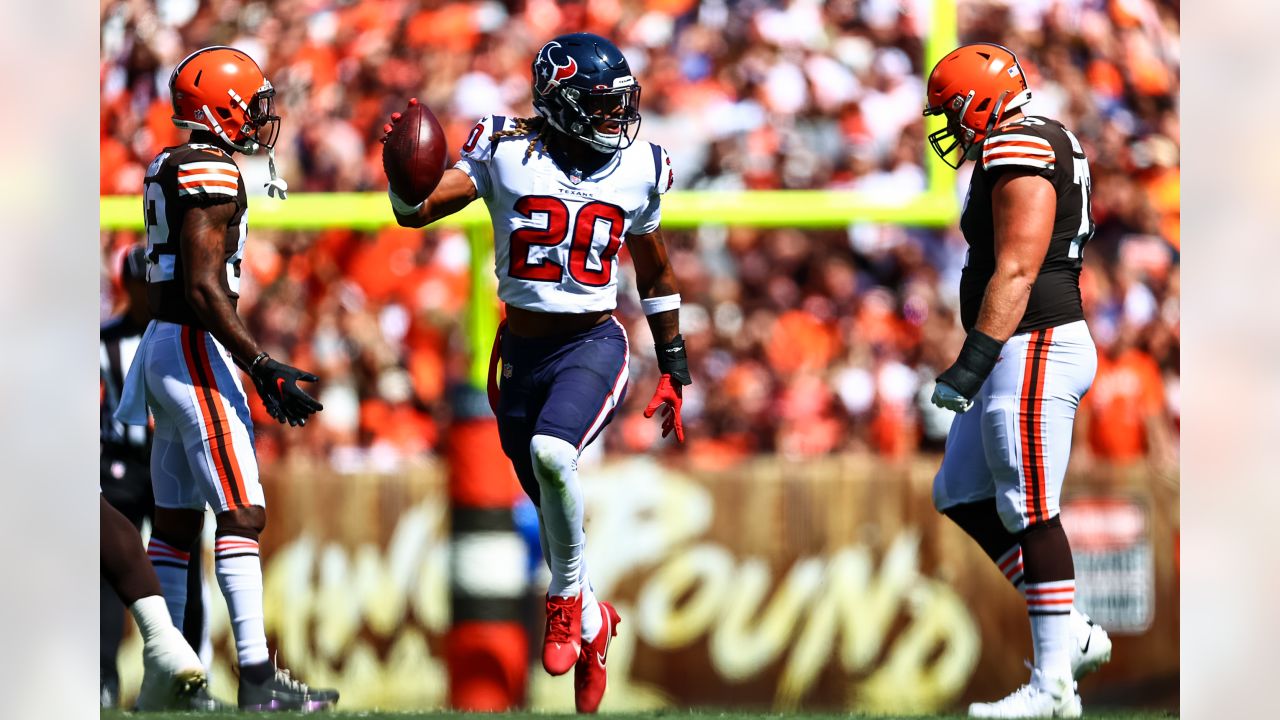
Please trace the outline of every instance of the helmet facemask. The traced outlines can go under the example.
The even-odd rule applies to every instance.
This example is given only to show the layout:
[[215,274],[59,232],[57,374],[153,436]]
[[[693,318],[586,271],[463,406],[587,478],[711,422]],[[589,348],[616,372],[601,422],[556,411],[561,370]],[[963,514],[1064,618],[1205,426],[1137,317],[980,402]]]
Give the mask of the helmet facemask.
[[559,100],[562,112],[545,112],[551,108],[538,108],[551,125],[562,132],[583,141],[597,151],[611,153],[628,147],[635,141],[642,118],[639,109],[641,86],[634,84],[627,87],[584,90],[575,86],[561,85],[553,90],[550,99]]
[[[1004,111],[1008,92],[1002,92],[987,116],[985,126],[980,130],[967,126],[963,120],[970,113],[970,107],[976,94],[972,90],[965,96],[955,95],[943,106],[933,106],[926,108],[923,114],[929,116],[943,115],[946,121],[946,126],[929,134],[928,140],[935,153],[950,167],[957,169],[967,160],[977,160],[983,141],[995,127]],[[987,111],[988,98],[974,110],[979,113]],[[943,145],[950,139],[950,144]]]
[[233,117],[230,111],[222,107],[217,108],[217,116],[212,115],[208,106],[204,106],[205,115],[211,119],[213,132],[238,151],[250,156],[262,149],[272,150],[278,137],[280,128],[280,117],[275,113],[274,102],[275,92],[270,82],[264,79],[263,84],[248,102],[243,99],[233,90],[228,90],[228,94],[235,106],[239,107],[243,114],[243,121],[239,130],[240,142],[232,140],[218,120],[225,122],[232,121]]
[[269,81],[264,80],[264,85],[258,91],[248,106],[248,121],[242,129],[242,134],[248,135],[252,132],[253,141],[261,148],[271,150],[279,137],[281,118],[275,111],[275,90]]

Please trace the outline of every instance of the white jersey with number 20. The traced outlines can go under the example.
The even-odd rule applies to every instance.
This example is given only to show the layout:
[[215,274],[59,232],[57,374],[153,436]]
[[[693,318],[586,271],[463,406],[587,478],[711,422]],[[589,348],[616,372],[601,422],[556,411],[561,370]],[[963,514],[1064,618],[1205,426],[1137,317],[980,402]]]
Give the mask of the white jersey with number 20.
[[461,158],[455,167],[469,175],[489,210],[494,231],[495,263],[499,298],[507,304],[527,310],[558,313],[582,313],[616,308],[618,253],[626,236],[647,234],[659,228],[661,196],[669,190],[674,179],[668,155],[660,146],[640,141],[617,153],[602,167],[588,177],[571,177],[569,169],[561,169],[539,145],[526,159],[528,136],[509,137],[492,144],[490,135],[513,126],[511,118],[487,115],[473,128],[461,150]]

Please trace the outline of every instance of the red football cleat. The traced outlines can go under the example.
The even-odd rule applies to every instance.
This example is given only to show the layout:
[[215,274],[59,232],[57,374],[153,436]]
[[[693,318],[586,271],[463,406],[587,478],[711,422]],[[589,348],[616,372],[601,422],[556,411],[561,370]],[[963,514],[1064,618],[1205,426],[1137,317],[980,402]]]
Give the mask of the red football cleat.
[[542,658],[544,669],[553,676],[562,675],[575,665],[580,653],[582,645],[581,632],[581,593],[569,598],[548,596],[546,604],[546,625]]
[[601,629],[594,640],[584,644],[581,654],[575,666],[575,702],[578,713],[596,713],[606,688],[607,674],[605,665],[608,648],[612,638],[617,635],[617,627],[621,620],[619,615],[612,605],[606,602],[598,602],[603,619]]

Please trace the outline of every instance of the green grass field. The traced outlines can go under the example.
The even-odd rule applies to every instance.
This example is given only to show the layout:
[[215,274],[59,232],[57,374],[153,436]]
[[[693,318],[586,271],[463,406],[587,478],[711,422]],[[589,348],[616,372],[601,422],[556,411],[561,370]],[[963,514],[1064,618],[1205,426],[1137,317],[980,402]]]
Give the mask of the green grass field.
[[[762,720],[766,719],[789,720],[891,720],[899,717],[917,720],[958,719],[966,716],[956,714],[903,716],[793,713],[789,714],[754,712],[700,711],[694,710],[645,713],[602,713],[601,716],[613,720]],[[575,715],[531,713],[474,714],[441,711],[416,713],[365,711],[328,713],[341,720],[358,718],[373,720],[416,720],[420,719],[473,718],[477,720],[499,720],[530,717],[540,720],[567,720]],[[118,711],[104,711],[101,716],[106,720],[141,718],[156,720],[167,720],[181,718],[202,718],[208,720],[217,720],[246,717],[240,713],[155,713],[137,714]],[[1091,720],[1154,720],[1158,718],[1176,718],[1178,714],[1162,711],[1100,710],[1086,709],[1085,716]],[[321,714],[281,713],[263,717],[282,718],[305,717],[315,719],[325,716]]]

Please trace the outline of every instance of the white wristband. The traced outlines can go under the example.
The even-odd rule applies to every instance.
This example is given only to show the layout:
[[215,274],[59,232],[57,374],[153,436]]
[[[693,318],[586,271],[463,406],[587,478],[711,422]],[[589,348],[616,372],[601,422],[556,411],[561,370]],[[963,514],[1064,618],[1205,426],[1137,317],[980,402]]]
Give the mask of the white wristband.
[[646,316],[677,309],[681,306],[681,297],[678,293],[666,296],[651,298],[645,298],[640,301],[642,310]]
[[400,215],[416,215],[425,202],[425,200],[415,205],[410,205],[396,195],[392,189],[388,186],[388,194],[394,211]]

